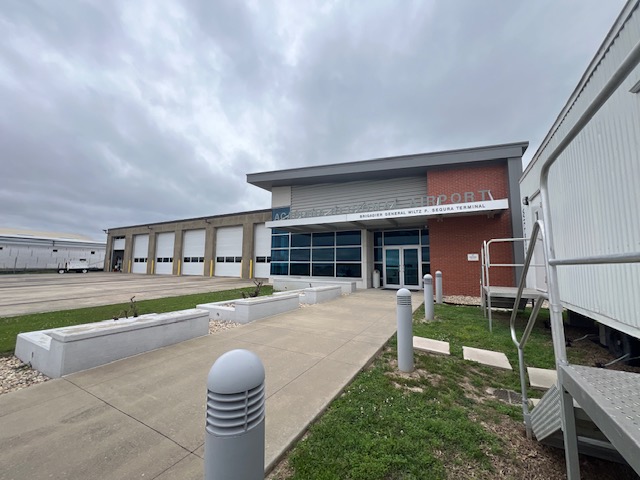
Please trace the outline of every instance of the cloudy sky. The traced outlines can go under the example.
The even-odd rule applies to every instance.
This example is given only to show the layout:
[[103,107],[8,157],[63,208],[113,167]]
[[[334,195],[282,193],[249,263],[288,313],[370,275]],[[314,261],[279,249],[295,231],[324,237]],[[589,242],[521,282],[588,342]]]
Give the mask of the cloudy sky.
[[529,161],[624,5],[624,0],[400,0],[334,1],[290,0],[0,0],[0,226],[79,233],[104,240],[102,229],[114,227],[270,207],[268,193],[246,183],[245,173],[527,140],[531,143],[524,161]]

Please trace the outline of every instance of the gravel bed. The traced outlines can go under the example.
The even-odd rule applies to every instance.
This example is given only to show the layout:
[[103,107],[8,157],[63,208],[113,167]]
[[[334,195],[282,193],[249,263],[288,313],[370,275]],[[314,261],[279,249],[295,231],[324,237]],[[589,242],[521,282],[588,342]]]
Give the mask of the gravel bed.
[[29,365],[25,364],[15,356],[9,356],[7,357],[0,357],[0,395],[14,391],[47,381],[50,378],[31,368]]
[[464,305],[481,306],[481,297],[465,296],[444,296],[443,300],[445,303],[458,305]]
[[214,334],[218,332],[231,329],[239,326],[242,324],[232,322],[222,321],[210,320],[209,325],[209,334]]
[[[8,356],[6,357],[0,357],[0,395],[21,389],[44,382],[50,379],[50,378],[32,368],[14,356]],[[209,323],[209,334],[213,334],[242,325],[237,323],[211,320]]]

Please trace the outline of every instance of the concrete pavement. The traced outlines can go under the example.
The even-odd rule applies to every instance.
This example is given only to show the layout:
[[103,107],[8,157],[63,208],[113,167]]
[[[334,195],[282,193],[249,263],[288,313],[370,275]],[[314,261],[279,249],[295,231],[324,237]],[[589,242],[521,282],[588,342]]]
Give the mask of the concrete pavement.
[[192,276],[150,275],[98,272],[90,272],[86,274],[67,273],[63,274],[34,274],[0,275],[0,317],[4,317],[35,313],[128,302],[134,294],[137,301],[151,299],[232,289],[253,286],[252,281],[235,278]]
[[[396,330],[396,300],[394,291],[363,290],[328,303],[302,307],[296,311],[269,318],[213,335],[199,338],[95,368],[0,397],[0,479],[68,478],[82,480],[89,478],[201,479],[203,474],[203,456],[206,378],[211,365],[222,353],[235,348],[247,348],[260,356],[266,368],[266,464],[269,469],[306,430],[308,426],[371,360]],[[421,304],[421,292],[413,295],[413,309]]]

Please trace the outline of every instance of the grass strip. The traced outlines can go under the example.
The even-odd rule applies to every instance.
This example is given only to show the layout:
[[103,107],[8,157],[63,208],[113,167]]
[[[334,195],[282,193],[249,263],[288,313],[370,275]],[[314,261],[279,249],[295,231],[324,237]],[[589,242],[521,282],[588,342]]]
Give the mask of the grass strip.
[[[408,375],[397,371],[395,336],[386,346],[383,352],[335,401],[291,452],[287,471],[281,479],[415,479],[420,478],[439,479],[453,476],[457,478],[494,478],[497,473],[491,459],[500,456],[502,461],[517,462],[507,447],[510,440],[496,433],[501,423],[513,419],[522,422],[521,406],[505,403],[486,393],[488,388],[520,391],[516,348],[511,339],[507,313],[496,312],[493,333],[488,332],[488,323],[478,307],[437,305],[435,322],[424,323],[424,309],[418,309],[414,315],[414,335],[450,342],[451,357],[416,353],[415,358],[416,371]],[[549,312],[543,312],[531,335],[525,355],[528,365],[543,368],[554,368],[554,358],[550,331],[544,326]],[[504,352],[509,359],[515,371],[499,370],[462,359],[462,345]],[[528,310],[519,317],[519,333],[523,330],[528,317]]]
[[[129,303],[114,304],[53,312],[49,312],[10,317],[0,318],[0,355],[11,355],[15,349],[16,338],[19,333],[89,323],[113,318],[117,316],[125,316],[121,313],[129,308]],[[185,309],[194,308],[198,304],[216,302],[241,298],[243,292],[249,293],[254,291],[255,287],[229,290],[217,292],[202,293],[173,297],[136,301],[137,310],[139,315],[150,313],[160,313]],[[268,295],[272,293],[272,286],[263,286],[259,295]]]

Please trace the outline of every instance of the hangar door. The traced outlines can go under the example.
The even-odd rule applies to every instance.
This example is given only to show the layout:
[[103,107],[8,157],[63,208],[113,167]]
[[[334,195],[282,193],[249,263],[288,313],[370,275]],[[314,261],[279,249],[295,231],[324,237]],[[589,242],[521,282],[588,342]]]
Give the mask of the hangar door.
[[156,248],[156,253],[155,274],[173,274],[173,257],[175,234],[174,232],[165,232],[157,235]]
[[254,269],[253,276],[256,278],[269,278],[270,274],[271,250],[271,229],[266,227],[264,223],[254,225]]
[[123,237],[121,238],[114,238],[113,243],[111,263],[111,271],[122,271],[124,267],[123,263],[124,259],[125,243],[125,238]]
[[216,230],[216,257],[215,276],[220,276],[241,277],[243,233],[243,226],[235,226],[233,227],[221,227]]
[[146,234],[142,235],[133,235],[133,254],[132,273],[141,273],[146,274],[147,270],[149,235]]
[[183,256],[182,275],[204,275],[204,261],[205,241],[206,233],[204,229],[199,230],[189,230],[184,232],[183,243]]

